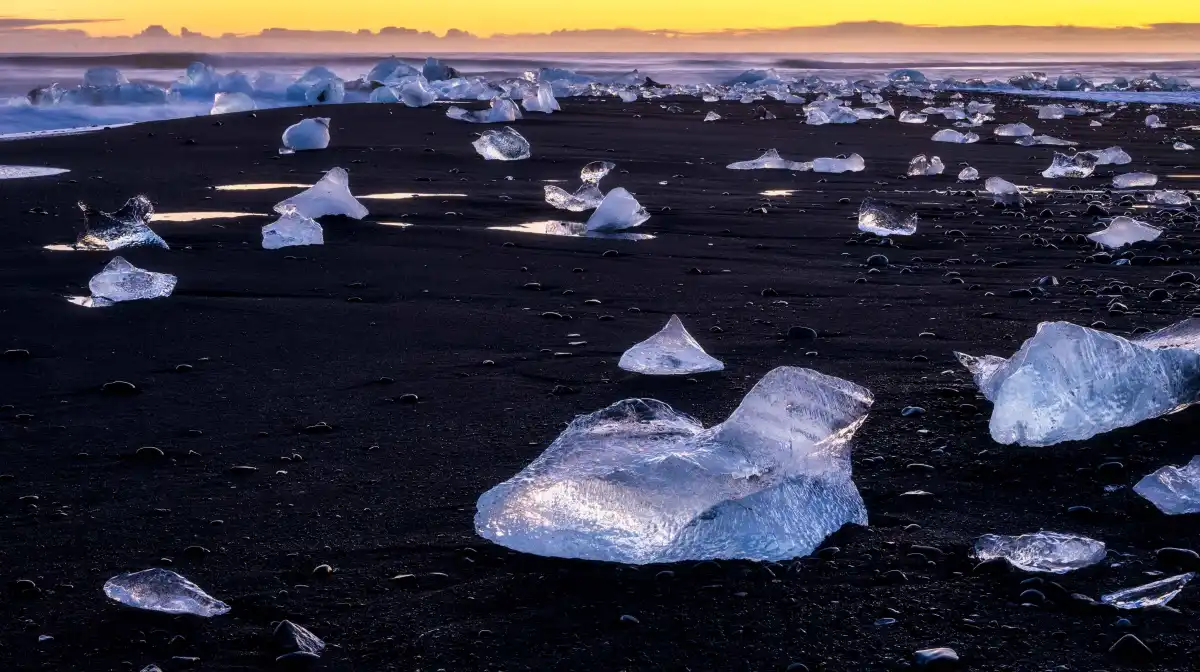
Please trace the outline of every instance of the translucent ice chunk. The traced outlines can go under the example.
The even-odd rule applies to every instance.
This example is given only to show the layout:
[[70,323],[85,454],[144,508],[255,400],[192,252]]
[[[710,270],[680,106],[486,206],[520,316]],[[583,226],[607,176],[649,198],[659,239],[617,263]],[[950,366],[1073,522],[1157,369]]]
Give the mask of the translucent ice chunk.
[[287,128],[283,134],[282,139],[283,147],[292,151],[306,151],[326,149],[330,143],[329,118],[308,118]]
[[1096,156],[1096,165],[1125,165],[1132,162],[1132,157],[1121,148],[1115,146],[1102,150],[1093,150],[1086,153]]
[[873,233],[880,236],[890,236],[897,235],[904,236],[911,235],[916,232],[919,221],[918,215],[913,213],[906,216],[894,209],[872,199],[865,199],[860,206],[858,214],[858,229],[864,232]]
[[1156,240],[1162,234],[1162,230],[1140,221],[1126,216],[1119,216],[1114,218],[1104,230],[1092,233],[1086,237],[1113,250],[1137,242]]
[[638,101],[639,94],[635,91],[630,91],[626,90],[624,91],[618,91],[617,96],[625,103],[630,103]]
[[1140,172],[1133,172],[1114,176],[1112,185],[1116,188],[1124,189],[1150,187],[1154,186],[1158,183],[1158,178],[1155,174]]
[[147,223],[153,215],[153,206],[146,196],[137,196],[127,201],[121,209],[113,213],[100,212],[82,203],[78,204],[85,217],[85,229],[78,237],[74,248],[82,250],[114,250],[132,247],[147,246],[169,249],[167,243],[152,230]]
[[991,438],[1000,443],[1044,447],[1065,441],[1080,440],[1172,412],[1196,401],[1200,391],[1200,319],[1188,320],[1132,341],[1125,338],[1065,322],[1040,323],[1036,333],[1009,360],[975,358],[955,353],[972,374],[982,394],[994,404],[990,425]]
[[132,265],[123,258],[118,256],[112,259],[101,272],[91,278],[89,285],[92,296],[93,305],[110,305],[118,302],[168,297],[172,292],[178,280],[174,275],[151,272]]
[[290,246],[323,245],[323,229],[320,224],[313,220],[297,213],[294,207],[288,206],[278,220],[262,228],[262,245],[264,249],[277,249]]
[[121,86],[130,83],[125,75],[118,69],[114,67],[104,66],[87,69],[83,77],[83,83],[84,87],[104,88]]
[[345,98],[345,82],[329,69],[324,67],[318,66],[307,71],[291,85],[287,87],[285,95],[288,100],[297,101],[302,101],[308,104],[341,104]]
[[1144,477],[1133,487],[1136,493],[1149,501],[1166,515],[1179,515],[1200,513],[1200,455],[1196,455],[1185,467],[1166,466]]
[[1095,157],[1085,151],[1071,156],[1056,152],[1051,166],[1042,172],[1043,177],[1050,178],[1085,178],[1091,176],[1096,167]]
[[619,187],[610,191],[592,214],[587,223],[587,231],[616,231],[636,227],[648,220],[650,216],[646,209],[624,188]]
[[1021,137],[1032,136],[1035,132],[1033,128],[1023,123],[1009,124],[998,126],[993,133],[997,136],[1004,137]]
[[851,478],[850,441],[874,401],[869,391],[846,381],[799,368],[781,367],[765,375],[724,423],[706,430],[695,420],[654,399],[629,399],[575,420],[542,455],[512,479],[495,487],[479,498],[475,520],[477,534],[509,548],[535,554],[637,564],[723,558],[779,561],[809,554],[829,535],[849,523],[866,524],[866,509]]
[[297,215],[311,219],[316,219],[325,216],[339,215],[361,220],[368,214],[368,210],[350,193],[348,172],[342,168],[333,168],[326,173],[321,180],[307,190],[276,205],[273,210],[282,215],[288,213],[290,208]]
[[528,159],[531,155],[530,143],[514,129],[509,126],[499,130],[490,130],[483,133],[480,138],[472,143],[477,152],[486,160],[512,161]]
[[1180,191],[1164,190],[1153,192],[1148,198],[1148,202],[1152,204],[1176,207],[1185,207],[1191,204],[1191,198],[1185,193]]
[[1024,202],[1017,186],[1010,182],[999,177],[990,177],[985,183],[985,189],[993,196],[995,203],[1008,206],[1021,206]]
[[1128,610],[1165,605],[1180,593],[1183,589],[1195,576],[1194,571],[1101,596],[1100,602],[1121,609]]
[[214,101],[210,113],[212,115],[217,115],[251,111],[256,110],[256,105],[253,99],[245,93],[239,92],[219,92],[214,95]]
[[709,111],[703,120],[705,122],[713,122],[718,121],[722,119],[721,115],[720,115],[714,111]]
[[811,125],[823,125],[831,123],[830,117],[823,109],[811,109],[806,112],[806,124]]
[[1184,142],[1179,141],[1174,143],[1173,148],[1177,151],[1194,151],[1195,147],[1189,144]]
[[453,119],[474,123],[486,124],[491,123],[508,123],[522,118],[519,108],[512,100],[505,98],[493,98],[487,110],[470,111],[454,106],[448,107],[447,116]]
[[1062,574],[1099,563],[1106,558],[1106,548],[1104,543],[1085,537],[1054,532],[1041,532],[1016,536],[985,535],[976,540],[975,555],[981,562],[1001,557],[1022,571]]
[[608,161],[595,161],[586,165],[581,171],[580,177],[582,182],[586,184],[597,184],[614,169],[616,168],[616,164]]
[[1022,137],[1016,140],[1016,144],[1024,146],[1034,146],[1038,145],[1045,146],[1078,146],[1077,142],[1070,141],[1046,135],[1035,135]]
[[931,139],[936,142],[943,142],[959,144],[969,144],[978,142],[980,138],[977,134],[969,132],[965,134],[953,129],[941,129]]
[[908,176],[933,176],[942,174],[944,170],[944,165],[940,157],[935,156],[931,158],[927,158],[923,153],[913,158],[910,163],[907,172]]
[[650,338],[633,346],[622,355],[618,365],[622,370],[649,375],[681,375],[724,370],[723,363],[707,354],[699,344],[685,328],[678,316],[672,315],[665,327]]
[[526,111],[531,112],[536,112],[549,114],[561,110],[559,103],[554,95],[552,85],[548,82],[543,81],[538,84],[536,95],[524,98],[522,103]]
[[972,182],[977,181],[980,177],[978,170],[969,166],[961,170],[957,179],[961,182]]
[[439,60],[433,57],[428,57],[422,69],[422,73],[425,78],[430,81],[444,81],[454,79],[461,76],[457,70],[444,64]]
[[593,209],[599,206],[605,196],[595,184],[585,183],[573,194],[553,185],[544,186],[545,201],[556,208],[576,212],[581,212]]
[[428,81],[422,76],[418,75],[406,78],[392,88],[396,91],[396,96],[406,107],[415,108],[427,107],[437,101],[437,93],[430,87]]
[[928,118],[927,115],[919,113],[915,113],[908,111],[902,111],[898,119],[901,123],[918,124],[922,124],[926,123]]
[[865,162],[861,156],[856,153],[848,157],[840,156],[836,158],[817,158],[812,163],[812,172],[823,173],[862,172],[865,168]]
[[1051,104],[1040,107],[1038,115],[1038,119],[1049,120],[1059,120],[1065,118],[1065,110],[1064,106],[1057,104]]
[[727,169],[737,170],[778,169],[796,171],[805,171],[809,169],[805,163],[789,161],[782,158],[776,149],[769,149],[761,156],[755,160],[736,162],[728,165]]
[[135,608],[172,614],[190,614],[205,617],[218,616],[231,611],[228,605],[211,597],[196,585],[183,577],[169,570],[154,568],[137,572],[118,575],[108,580],[104,585],[104,591],[107,597],[122,604]]
[[1160,128],[1164,128],[1167,124],[1162,123],[1160,119],[1157,115],[1148,115],[1145,119],[1145,125],[1150,128],[1156,129]]

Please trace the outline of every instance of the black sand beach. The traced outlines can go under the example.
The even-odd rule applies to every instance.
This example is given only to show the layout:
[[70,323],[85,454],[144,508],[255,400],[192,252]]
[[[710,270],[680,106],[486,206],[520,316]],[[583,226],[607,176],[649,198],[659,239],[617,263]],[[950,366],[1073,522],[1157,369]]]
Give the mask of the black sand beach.
[[[1160,547],[1200,548],[1200,520],[1162,515],[1128,487],[1147,473],[1196,455],[1200,412],[1194,409],[1082,442],[1043,448],[1000,447],[987,434],[990,408],[951,353],[1010,355],[1041,321],[1101,322],[1119,334],[1171,325],[1200,307],[1196,286],[1165,281],[1173,271],[1200,272],[1196,211],[1137,210],[1138,216],[1171,228],[1158,242],[1135,246],[1129,266],[1094,263],[1092,200],[1124,213],[1108,193],[1040,192],[1020,219],[954,181],[961,161],[1019,184],[1105,190],[1113,173],[1146,170],[1161,176],[1160,188],[1195,188],[1197,155],[1172,150],[1173,131],[1145,128],[1146,108],[1134,105],[1097,129],[1085,118],[1039,122],[1025,99],[999,98],[998,122],[1021,122],[1094,150],[1120,144],[1135,160],[1083,180],[1045,180],[1054,149],[993,142],[954,146],[928,141],[938,127],[885,121],[811,127],[780,103],[773,121],[754,121],[752,105],[677,100],[686,113],[670,114],[657,103],[563,101],[565,112],[512,124],[533,144],[527,162],[484,162],[470,147],[478,127],[446,119],[443,110],[364,105],[282,110],[139,125],[86,135],[0,144],[0,164],[51,165],[73,171],[56,177],[0,182],[0,351],[0,497],[1,661],[19,670],[269,669],[271,624],[286,617],[330,642],[321,664],[327,670],[883,670],[908,668],[915,649],[952,646],[971,670],[1194,670],[1200,653],[1199,596],[1192,587],[1166,607],[1123,614],[1079,600],[1154,580]],[[855,441],[854,477],[870,511],[870,528],[843,528],[816,557],[783,563],[716,562],[634,567],[528,557],[485,542],[472,531],[476,497],[538,456],[572,418],[628,397],[655,397],[710,424],[723,420],[764,372],[781,365],[805,366],[867,386],[878,400]],[[68,303],[113,254],[46,251],[42,246],[72,242],[82,221],[76,200],[107,211],[144,192],[160,211],[262,212],[297,190],[214,191],[215,184],[313,181],[334,165],[349,169],[354,193],[415,192],[466,196],[367,201],[367,220],[324,219],[325,246],[261,250],[262,217],[151,224],[172,250],[123,250],[134,265],[179,276],[173,297],[92,311]],[[604,187],[626,186],[651,211],[648,242],[564,238],[486,229],[549,219],[584,219],[543,203],[544,179],[577,183],[579,168],[593,159],[617,162]],[[1031,575],[977,571],[968,551],[978,535],[1045,529],[1102,539],[1120,562],[1022,584]],[[228,615],[206,620],[135,612],[105,599],[100,586],[113,574],[156,566],[174,569],[233,607]],[[615,367],[622,350],[658,330],[676,312],[726,371],[677,381],[638,377]],[[923,218],[918,234],[881,248],[856,233],[854,214],[868,194],[914,207]],[[773,147],[794,161],[858,151],[868,169],[844,175],[726,170]],[[277,157],[280,132],[303,116],[332,116],[333,144],[325,151]],[[907,163],[919,152],[943,157],[946,176],[904,179]],[[1153,652],[1130,662],[1107,651],[1131,631]],[[1200,123],[1195,109],[1155,110],[1172,128]],[[100,387],[115,379],[134,383],[138,395],[105,395]],[[816,341],[786,338],[794,326],[816,329]],[[881,252],[891,264],[872,273],[865,261]],[[703,124],[701,108],[718,110],[726,120]],[[161,458],[134,457],[144,445],[161,448]],[[1024,296],[1045,275],[1060,281]],[[1109,312],[1114,289],[1128,312]]]

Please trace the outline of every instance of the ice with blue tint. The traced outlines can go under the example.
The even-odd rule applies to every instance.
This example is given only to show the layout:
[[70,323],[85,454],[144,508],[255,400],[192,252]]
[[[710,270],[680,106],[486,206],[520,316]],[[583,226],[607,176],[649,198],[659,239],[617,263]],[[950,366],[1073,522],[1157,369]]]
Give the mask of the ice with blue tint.
[[332,168],[316,184],[303,192],[281,202],[274,207],[275,213],[285,214],[292,211],[302,217],[316,219],[321,217],[339,215],[361,220],[369,214],[367,209],[350,193],[348,172],[342,168]]
[[633,195],[624,188],[619,187],[610,191],[596,208],[587,222],[587,230],[592,231],[608,232],[622,230],[639,226],[650,218],[650,214],[636,199]]
[[486,160],[511,161],[528,159],[531,155],[531,149],[530,144],[521,134],[511,127],[506,127],[502,129],[486,131],[472,144],[478,154]]
[[110,213],[99,211],[83,203],[77,204],[85,218],[85,230],[78,236],[75,248],[82,250],[115,250],[134,247],[154,247],[169,249],[168,244],[148,226],[153,214],[153,206],[146,196],[140,195],[128,200],[120,210]]
[[154,568],[137,572],[118,575],[108,580],[103,589],[107,597],[122,604],[139,609],[162,612],[175,615],[186,614],[204,617],[218,616],[230,612],[230,606],[213,598],[195,584],[176,573],[166,569]]
[[285,207],[278,220],[262,228],[262,245],[264,249],[277,249],[293,246],[320,245],[324,243],[322,226],[314,220],[299,214],[294,207],[289,205]]
[[308,118],[290,126],[285,130],[282,136],[283,151],[310,151],[326,149],[330,143],[331,137],[329,127],[331,119],[327,118]]
[[1161,511],[1168,515],[1200,514],[1200,455],[1196,455],[1187,465],[1182,467],[1166,466],[1142,478],[1133,488],[1136,493],[1150,502]]
[[648,339],[633,346],[624,353],[618,363],[619,368],[627,371],[649,375],[685,375],[724,370],[723,363],[707,354],[702,347],[686,329],[678,316],[672,315],[666,326]]
[[178,279],[173,275],[153,272],[134,266],[121,257],[114,257],[101,272],[91,278],[89,288],[92,294],[89,302],[82,304],[91,307],[107,306],[119,302],[169,297],[175,287]]

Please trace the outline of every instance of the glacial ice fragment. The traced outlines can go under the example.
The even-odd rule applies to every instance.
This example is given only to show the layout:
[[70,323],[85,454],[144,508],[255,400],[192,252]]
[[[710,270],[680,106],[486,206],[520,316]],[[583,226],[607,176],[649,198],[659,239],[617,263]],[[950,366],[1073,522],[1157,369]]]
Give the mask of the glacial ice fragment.
[[908,111],[903,111],[899,116],[898,121],[902,123],[917,124],[922,124],[926,123],[928,118],[927,115],[919,113],[915,113]]
[[472,145],[481,156],[487,160],[511,161],[528,159],[531,155],[530,143],[514,129],[509,126],[502,129],[485,131]]
[[1132,162],[1132,158],[1120,147],[1115,146],[1102,150],[1093,150],[1086,153],[1096,156],[1096,165],[1125,165]]
[[810,554],[827,536],[849,523],[866,524],[866,509],[851,477],[850,441],[874,401],[869,391],[856,385],[806,369],[781,366],[765,375],[724,423],[706,430],[695,420],[654,399],[626,399],[598,412],[576,418],[544,453],[513,478],[487,491],[478,501],[474,527],[482,537],[515,550],[542,555],[639,564],[725,558],[777,561]]
[[709,111],[703,120],[705,122],[714,122],[718,121],[722,119],[721,115],[720,115],[714,111]]
[[646,375],[683,375],[724,370],[723,363],[707,354],[700,345],[685,328],[678,316],[672,315],[666,326],[650,338],[631,347],[622,356],[618,365],[623,370]]
[[484,124],[497,123],[508,123],[522,118],[519,108],[512,100],[505,98],[492,98],[488,110],[470,111],[454,106],[447,108],[447,117],[454,119],[474,123]]
[[1162,512],[1168,515],[1200,514],[1200,455],[1196,455],[1187,465],[1182,467],[1166,466],[1144,477],[1133,488],[1136,493],[1150,502]]
[[999,177],[991,177],[986,180],[985,185],[986,191],[992,195],[995,203],[1007,206],[1020,206],[1024,204],[1023,198],[1020,194],[1018,187],[1014,184]]
[[1039,108],[1038,118],[1045,120],[1059,120],[1064,118],[1066,113],[1064,106],[1057,104],[1049,104]]
[[972,182],[977,181],[980,177],[978,170],[970,166],[963,168],[958,175],[958,181],[963,182]]
[[1086,152],[1081,152],[1071,156],[1056,152],[1051,166],[1042,172],[1042,176],[1048,178],[1085,178],[1091,176],[1097,165],[1094,156]]
[[326,216],[339,215],[361,220],[368,215],[368,210],[350,192],[348,171],[339,167],[330,170],[314,185],[303,192],[281,202],[274,207],[275,212],[283,215],[289,212],[289,208],[296,214],[304,218],[315,219]]
[[288,150],[295,151],[306,151],[326,149],[330,143],[329,118],[307,118],[287,128],[283,134],[282,139],[283,147]]
[[1148,197],[1148,202],[1152,204],[1175,207],[1185,207],[1191,204],[1191,198],[1186,193],[1179,191],[1165,190],[1161,190],[1152,193]]
[[1145,118],[1145,125],[1150,128],[1155,129],[1163,128],[1167,125],[1162,122],[1158,116],[1153,114],[1149,115]]
[[1174,142],[1173,148],[1177,151],[1194,151],[1195,147],[1187,143],[1180,141]]
[[1088,234],[1087,238],[1111,249],[1117,249],[1123,246],[1138,242],[1155,240],[1162,234],[1162,230],[1140,221],[1126,216],[1119,216],[1114,218],[1104,230]]
[[345,82],[329,69],[319,66],[310,69],[286,89],[285,96],[288,100],[297,101],[302,101],[308,104],[339,104],[345,101]]
[[993,133],[997,136],[1004,137],[1021,137],[1032,136],[1035,132],[1033,128],[1023,123],[1009,124],[998,126]]
[[522,103],[526,111],[532,112],[549,114],[561,110],[559,103],[554,95],[552,85],[548,82],[543,81],[538,84],[536,95],[524,98]]
[[1001,557],[1022,571],[1062,574],[1099,563],[1106,558],[1106,548],[1104,543],[1082,536],[1043,531],[1019,536],[984,535],[975,542],[975,555],[981,562]]
[[102,271],[90,279],[89,286],[92,296],[81,303],[90,307],[104,307],[118,302],[167,297],[171,294],[177,282],[177,278],[173,275],[151,272],[132,265],[120,256],[113,258]]
[[256,105],[253,99],[245,93],[237,92],[219,92],[214,95],[214,101],[209,115],[218,115],[252,111],[256,109]]
[[1110,605],[1118,609],[1128,610],[1165,605],[1180,593],[1183,589],[1195,576],[1195,572],[1190,572],[1143,585],[1122,590],[1101,596],[1100,603]]
[[809,170],[809,166],[802,162],[794,162],[783,159],[776,149],[770,149],[757,159],[753,160],[736,162],[728,165],[727,169],[737,170],[778,169],[796,171],[804,171]]
[[1080,440],[1173,412],[1200,399],[1200,319],[1190,319],[1133,340],[1065,322],[1046,322],[1039,325],[1037,331],[1008,361],[997,357],[977,358],[955,352],[961,363],[971,372],[980,391],[994,406],[989,426],[992,438],[999,443],[1029,446],[1048,446],[1065,441]]
[[650,216],[646,209],[624,188],[618,187],[609,192],[591,215],[587,223],[587,231],[616,231],[636,227],[648,220]]
[[616,167],[615,163],[607,161],[595,161],[587,164],[581,171],[580,178],[583,183],[596,185]]
[[1155,186],[1158,181],[1158,177],[1154,174],[1142,172],[1133,172],[1114,176],[1113,181],[1113,187],[1121,189],[1125,189],[1149,187]]
[[919,216],[915,213],[903,215],[893,208],[872,199],[865,199],[861,204],[858,213],[858,227],[860,231],[871,233],[881,236],[891,236],[896,235],[905,236],[912,235],[916,232],[919,221]]
[[145,246],[169,249],[168,244],[147,225],[153,214],[153,206],[146,196],[138,196],[128,200],[121,209],[113,213],[107,213],[96,210],[82,203],[77,204],[85,218],[85,230],[78,236],[75,248],[81,250],[115,250],[125,248]]
[[102,66],[86,70],[83,77],[83,84],[85,87],[100,88],[105,88],[121,86],[130,83],[125,75],[117,68],[108,66]]
[[811,109],[806,112],[806,125],[823,125],[831,123],[829,115],[821,109]]
[[1035,135],[1033,136],[1025,136],[1017,139],[1014,143],[1023,146],[1066,146],[1070,147],[1077,146],[1077,142],[1067,140],[1045,135]]
[[605,196],[596,185],[591,183],[586,183],[572,194],[554,185],[545,185],[544,190],[545,201],[556,208],[576,212],[581,212],[593,209],[599,206]]
[[817,158],[812,163],[812,168],[813,172],[822,173],[833,173],[860,172],[865,169],[865,162],[861,156],[856,153],[848,157],[842,156],[835,158]]
[[625,90],[617,92],[617,96],[625,103],[632,103],[637,101],[639,96],[638,92],[634,91]]
[[422,74],[429,82],[451,80],[461,76],[459,72],[454,68],[446,65],[434,57],[428,57],[422,69]]
[[122,604],[140,609],[175,614],[190,614],[203,617],[219,616],[230,611],[230,606],[211,597],[195,584],[176,573],[164,569],[154,568],[137,572],[118,575],[108,580],[103,588],[107,597]]
[[960,144],[971,144],[979,141],[979,135],[969,132],[965,134],[953,129],[942,129],[935,134],[932,138],[933,141]]
[[907,172],[907,176],[933,176],[942,174],[944,170],[944,165],[940,157],[935,156],[931,158],[927,158],[923,153],[913,158],[910,163]]
[[323,227],[313,219],[300,215],[293,206],[287,206],[278,220],[262,228],[262,245],[264,249],[277,249],[290,246],[323,245]]

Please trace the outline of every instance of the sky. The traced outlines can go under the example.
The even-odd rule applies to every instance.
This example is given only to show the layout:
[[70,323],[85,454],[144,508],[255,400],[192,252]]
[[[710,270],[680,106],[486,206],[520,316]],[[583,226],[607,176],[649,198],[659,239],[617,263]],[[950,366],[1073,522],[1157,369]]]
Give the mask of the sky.
[[1138,26],[1159,23],[1200,23],[1200,0],[1005,0],[1001,2],[976,2],[960,0],[842,0],[835,2],[792,0],[455,0],[451,2],[379,0],[185,0],[176,3],[159,0],[2,0],[0,17],[57,20],[112,19],[78,26],[97,36],[131,35],[154,23],[176,32],[182,27],[207,34],[255,33],[265,28],[352,30],[398,26],[442,33],[453,27],[483,36],[499,33],[543,33],[557,30],[621,28],[668,29],[691,32],[821,25],[861,21],[889,21],[909,24],[951,26],[984,25],[1069,25],[1099,27]]

